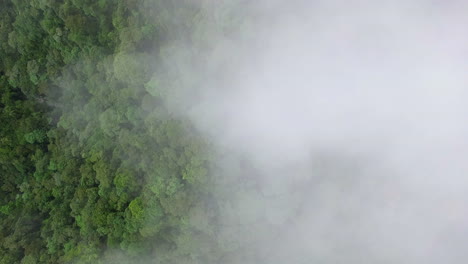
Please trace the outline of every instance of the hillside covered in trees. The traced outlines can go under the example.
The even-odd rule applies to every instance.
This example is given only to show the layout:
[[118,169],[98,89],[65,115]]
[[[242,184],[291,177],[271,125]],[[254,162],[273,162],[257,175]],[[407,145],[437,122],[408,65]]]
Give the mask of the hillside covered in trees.
[[210,162],[214,155],[205,139],[200,136],[189,122],[173,108],[190,88],[195,101],[203,76],[189,76],[187,67],[217,67],[198,61],[201,55],[212,56],[207,36],[211,34],[230,34],[238,26],[225,6],[206,12],[198,1],[127,0],[0,0],[0,263],[178,263],[227,263],[231,252],[245,245],[222,238],[233,234],[222,234],[217,218],[229,192],[218,191],[231,185],[221,179],[213,180],[216,169]]

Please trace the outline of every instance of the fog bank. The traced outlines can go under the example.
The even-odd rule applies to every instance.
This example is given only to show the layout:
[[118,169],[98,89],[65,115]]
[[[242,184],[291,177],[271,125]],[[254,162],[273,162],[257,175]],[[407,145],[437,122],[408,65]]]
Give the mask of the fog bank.
[[[226,225],[220,236],[243,243],[240,250],[252,252],[246,263],[408,263],[462,263],[467,257],[464,245],[467,241],[467,186],[468,158],[467,115],[467,47],[465,5],[458,1],[364,1],[260,1],[245,8],[253,18],[250,31],[233,36],[214,38],[217,56],[225,59],[214,71],[202,73],[217,80],[207,84],[199,102],[188,114],[195,124],[224,151],[243,157],[252,169],[234,177],[248,177],[258,184],[255,193],[238,193],[232,197],[232,213],[221,216]],[[229,166],[220,162],[219,166],[229,170]]]

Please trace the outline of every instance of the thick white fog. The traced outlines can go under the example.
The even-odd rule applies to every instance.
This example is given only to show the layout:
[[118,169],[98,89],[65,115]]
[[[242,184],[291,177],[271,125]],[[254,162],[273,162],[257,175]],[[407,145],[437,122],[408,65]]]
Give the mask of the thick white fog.
[[[197,126],[221,148],[245,157],[257,172],[247,177],[258,177],[258,194],[237,194],[232,197],[232,213],[222,216],[226,224],[226,241],[240,239],[260,263],[464,263],[468,260],[468,93],[468,68],[467,5],[459,1],[364,1],[261,1],[245,6],[251,14],[256,14],[253,33],[228,38],[216,37],[216,51],[230,60],[229,69],[214,88],[209,82],[202,99],[189,115]],[[224,71],[221,65],[214,77]],[[251,259],[244,263],[256,262]]]

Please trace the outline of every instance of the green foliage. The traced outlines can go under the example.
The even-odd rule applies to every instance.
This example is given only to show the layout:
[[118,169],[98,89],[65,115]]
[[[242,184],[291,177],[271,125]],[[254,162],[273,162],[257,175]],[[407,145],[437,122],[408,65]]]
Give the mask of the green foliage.
[[[212,151],[187,120],[175,116],[173,106],[188,98],[194,101],[203,77],[190,73],[201,64],[194,61],[194,51],[209,55],[210,48],[203,25],[213,23],[213,19],[191,1],[185,0],[177,4],[163,0],[128,1],[124,0],[0,0],[0,168],[0,263],[138,263],[218,263],[223,254],[220,250],[216,225],[219,205],[205,201],[217,201],[220,197],[211,190],[214,183],[210,170]],[[230,27],[221,22],[220,32]],[[183,47],[183,42],[192,43],[193,47]]]

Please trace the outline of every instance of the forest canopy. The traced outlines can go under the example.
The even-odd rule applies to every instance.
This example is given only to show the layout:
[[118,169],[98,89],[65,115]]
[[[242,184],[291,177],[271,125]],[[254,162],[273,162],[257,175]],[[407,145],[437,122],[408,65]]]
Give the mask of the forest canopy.
[[229,11],[221,5],[208,13],[198,1],[130,0],[0,0],[0,178],[0,263],[213,263],[228,262],[229,253],[243,246],[218,242],[224,239],[217,223],[218,212],[226,201],[223,192],[214,193],[213,185],[230,186],[228,182],[212,181],[216,168],[210,165],[213,153],[208,142],[197,132],[189,121],[177,114],[172,106],[187,98],[180,97],[189,89],[196,96],[202,76],[191,76],[187,68],[200,66],[199,53],[210,57],[211,47],[205,36],[212,34],[228,34],[238,28]]
[[466,247],[468,235],[467,158],[468,154],[467,121],[468,106],[467,73],[466,1],[406,1],[216,0],[0,0],[0,264],[95,264],[178,264],[443,263],[461,263],[468,258]]

